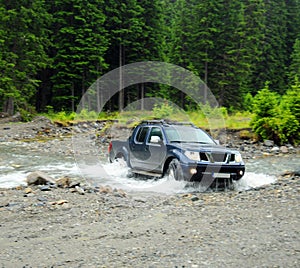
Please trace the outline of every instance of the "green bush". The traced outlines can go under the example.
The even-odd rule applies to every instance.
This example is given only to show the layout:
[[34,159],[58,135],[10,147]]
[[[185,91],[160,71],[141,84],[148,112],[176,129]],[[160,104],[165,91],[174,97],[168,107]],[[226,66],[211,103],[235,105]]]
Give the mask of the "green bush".
[[253,97],[250,93],[246,93],[248,94],[244,95],[243,100],[243,109],[246,111],[252,111],[253,109]]
[[158,119],[162,119],[170,117],[174,112],[174,108],[166,102],[167,103],[165,103],[161,105],[154,105],[153,112],[153,116]]
[[271,139],[280,144],[288,142],[298,144],[300,140],[299,134],[300,130],[300,86],[295,86],[286,92],[286,93],[280,100],[280,96],[276,93],[270,91],[267,86],[262,90],[253,98],[253,108],[254,116],[251,122],[252,130],[262,139]]
[[96,120],[98,119],[98,115],[96,111],[89,111],[85,109],[82,109],[79,114],[77,113],[75,117],[75,120]]
[[18,112],[20,113],[21,120],[24,122],[28,122],[32,120],[34,116],[34,114],[27,110],[22,108],[18,108]]

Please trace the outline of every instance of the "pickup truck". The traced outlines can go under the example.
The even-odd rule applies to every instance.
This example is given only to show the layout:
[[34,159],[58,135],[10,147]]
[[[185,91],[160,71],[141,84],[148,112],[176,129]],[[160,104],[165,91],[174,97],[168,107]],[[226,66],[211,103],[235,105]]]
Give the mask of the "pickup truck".
[[169,122],[162,120],[152,120],[148,121],[144,121],[134,128],[130,136],[126,141],[116,140],[112,140],[109,144],[108,153],[110,162],[117,160],[121,161],[129,167],[133,174],[141,174],[156,177],[168,176],[177,180],[194,181],[198,182],[203,181],[210,185],[215,182],[232,184],[233,180],[239,180],[243,177],[245,170],[245,166],[240,153],[221,146],[208,134],[203,130],[189,123]]

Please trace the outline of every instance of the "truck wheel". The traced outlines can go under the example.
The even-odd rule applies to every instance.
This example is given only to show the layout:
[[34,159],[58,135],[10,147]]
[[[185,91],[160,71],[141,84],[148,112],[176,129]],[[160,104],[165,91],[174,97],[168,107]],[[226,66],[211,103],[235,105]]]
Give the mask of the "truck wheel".
[[178,159],[173,159],[170,163],[167,172],[167,176],[169,179],[182,180],[184,179],[182,169],[180,163]]
[[119,154],[116,158],[116,161],[123,167],[128,167],[127,161],[126,160],[123,154]]

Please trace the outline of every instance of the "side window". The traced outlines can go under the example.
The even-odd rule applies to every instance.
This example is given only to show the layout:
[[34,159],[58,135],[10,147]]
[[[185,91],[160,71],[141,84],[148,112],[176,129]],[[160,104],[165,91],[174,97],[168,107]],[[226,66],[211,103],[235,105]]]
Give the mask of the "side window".
[[156,136],[160,138],[160,141],[164,140],[163,139],[163,137],[161,129],[158,127],[152,127],[148,140],[148,144],[149,143],[151,142],[151,138],[152,136]]
[[148,127],[141,127],[138,131],[138,132],[136,136],[136,142],[140,143],[144,143],[144,141],[145,141],[148,130]]

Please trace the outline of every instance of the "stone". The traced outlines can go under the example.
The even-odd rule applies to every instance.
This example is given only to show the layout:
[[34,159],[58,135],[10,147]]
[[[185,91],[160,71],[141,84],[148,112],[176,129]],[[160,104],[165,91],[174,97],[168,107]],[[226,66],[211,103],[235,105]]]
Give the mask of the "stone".
[[49,203],[52,205],[62,205],[66,203],[68,203],[68,201],[63,199]]
[[28,187],[24,189],[25,194],[33,193],[33,190],[29,187]]
[[274,141],[270,140],[264,140],[264,145],[268,147],[273,147],[274,145]]
[[279,147],[275,146],[271,149],[271,152],[276,152],[274,153],[279,152]]
[[56,180],[56,184],[59,188],[60,187],[64,188],[69,187],[71,179],[70,181],[70,178],[67,176],[63,177],[62,177]]
[[54,184],[56,183],[54,179],[52,177],[45,173],[41,171],[37,171],[30,173],[26,178],[27,184],[30,185],[41,185],[50,184]]
[[76,191],[80,194],[82,195],[86,194],[85,193],[84,189],[79,186],[75,186]]
[[189,199],[194,202],[194,201],[198,201],[199,199],[199,197],[195,195],[194,195]]
[[44,197],[41,196],[36,199],[41,202],[45,202],[48,200]]
[[76,186],[80,186],[80,182],[81,183],[79,178],[72,178],[71,180],[70,178],[69,187],[70,188],[75,188]]
[[99,189],[99,193],[102,193],[109,194],[113,193],[113,191],[111,187],[109,186],[103,186],[101,185]]
[[289,151],[287,147],[288,146],[281,146],[280,149],[281,152],[284,153],[288,153]]
[[51,189],[49,185],[42,185],[40,188],[41,191],[51,191]]

